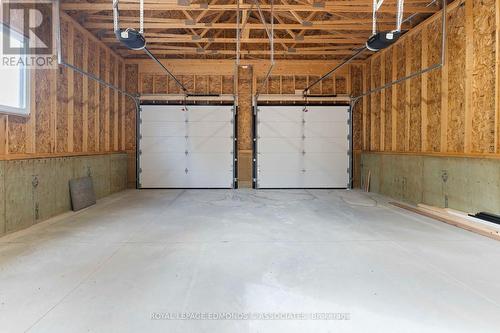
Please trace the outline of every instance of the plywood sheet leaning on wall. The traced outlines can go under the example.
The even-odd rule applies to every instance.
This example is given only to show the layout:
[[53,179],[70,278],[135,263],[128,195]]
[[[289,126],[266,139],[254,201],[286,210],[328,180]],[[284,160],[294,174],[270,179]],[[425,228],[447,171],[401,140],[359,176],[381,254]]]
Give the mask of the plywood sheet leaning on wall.
[[471,147],[472,152],[485,153],[483,152],[495,153],[495,64],[496,60],[495,27],[495,1],[499,6],[498,1],[492,0],[482,0],[480,1],[473,1],[473,31],[474,29],[473,42],[472,95],[472,124]]
[[448,46],[447,48],[448,56],[448,122],[447,139],[449,152],[464,152],[465,128],[465,74],[466,70],[465,63],[465,49],[466,45],[465,30],[465,10],[464,6],[460,6],[448,15]]
[[[441,114],[441,88],[442,70],[438,69],[428,73],[427,78],[427,128],[425,129],[427,132],[427,151],[436,152],[440,152]],[[441,30],[441,21],[435,21],[427,27],[428,49],[427,53],[429,66],[440,63],[441,59],[441,43],[442,37],[440,32]]]
[[[422,76],[418,76],[410,80],[410,92],[409,124],[410,127],[409,132],[409,150],[413,152],[417,152],[421,151],[422,129],[421,101],[422,95]],[[411,36],[408,40],[407,49],[410,53],[406,56],[410,56],[410,72],[414,73],[421,70],[421,62],[422,42],[421,33],[420,32]]]

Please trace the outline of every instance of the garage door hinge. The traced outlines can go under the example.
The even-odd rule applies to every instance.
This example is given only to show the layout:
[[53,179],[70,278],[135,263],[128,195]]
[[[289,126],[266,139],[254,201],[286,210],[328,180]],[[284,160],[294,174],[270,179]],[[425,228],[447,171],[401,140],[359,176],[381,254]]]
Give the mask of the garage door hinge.
[[140,150],[138,152],[140,156],[142,154],[142,150]]
[[140,117],[139,122],[141,125],[142,123],[142,119]]
[[140,173],[142,173],[142,168],[139,168],[138,171]]
[[142,134],[139,134],[138,138],[139,136],[139,139],[142,139]]
[[349,140],[351,139],[351,135],[349,133],[347,136],[348,141]]
[[347,168],[347,173],[350,174],[350,168]]

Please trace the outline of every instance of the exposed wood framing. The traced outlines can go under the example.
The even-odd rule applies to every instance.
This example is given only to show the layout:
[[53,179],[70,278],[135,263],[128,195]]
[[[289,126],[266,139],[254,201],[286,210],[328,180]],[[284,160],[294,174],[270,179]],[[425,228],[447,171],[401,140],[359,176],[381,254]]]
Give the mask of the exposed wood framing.
[[[82,103],[83,111],[82,125],[83,127],[83,137],[82,150],[87,152],[88,146],[88,130],[89,126],[88,121],[88,113],[89,107],[88,100],[89,102],[88,89],[88,78],[85,76],[82,77],[83,83],[83,105]],[[83,47],[84,52],[83,53],[83,70],[88,72],[88,58],[89,54],[88,49],[88,39],[85,35],[83,38],[84,42]]]
[[[99,152],[99,111],[100,107],[99,94],[100,85],[96,83],[92,85],[86,77],[63,67],[55,69],[37,69],[31,71],[30,88],[30,116],[22,117],[0,114],[0,159],[16,159],[58,156],[70,156],[94,154]],[[93,35],[82,27],[71,17],[63,13],[61,19],[64,43],[65,47],[63,51],[65,60],[72,64],[79,64],[83,70],[89,70],[89,62],[92,57],[98,65],[93,74],[99,75],[99,64],[101,60],[97,53],[92,53],[91,44],[106,49],[118,61],[123,63],[123,59],[116,53],[108,48]],[[92,137],[95,141],[95,145],[89,145],[90,127],[94,130]],[[89,122],[91,112],[94,112],[93,127]],[[93,90],[94,102],[90,103],[90,90]],[[121,146],[115,146],[109,151],[119,151]],[[83,54],[75,54],[77,48]],[[91,151],[89,146],[95,146]],[[126,121],[122,116],[122,122]]]
[[474,41],[473,12],[473,0],[465,0],[465,28],[466,50],[466,56],[465,69],[466,73],[465,82],[465,121],[464,132],[465,136],[464,143],[464,151],[467,153],[471,152],[472,117],[473,115],[472,104],[473,65],[474,47],[473,43]]
[[495,15],[496,29],[496,78],[495,83],[496,87],[495,92],[495,126],[496,130],[495,141],[496,153],[500,153],[500,6],[497,2],[496,7]]
[[[391,114],[392,118],[391,120],[392,124],[391,128],[392,132],[391,136],[392,138],[392,151],[397,151],[397,115],[399,111],[397,107],[397,93],[398,85],[394,85],[392,88],[392,97],[391,104],[392,110]],[[392,58],[392,81],[397,80],[397,65],[398,61],[397,56],[397,48],[392,48],[391,52],[393,53]]]
[[[366,0],[340,1],[326,1],[319,5],[310,1],[290,2],[284,0],[274,4],[276,57],[284,59],[308,58],[313,59],[339,59],[364,43],[371,33],[371,23],[372,3]],[[236,39],[234,33],[236,26],[237,3],[191,3],[186,5],[181,3],[152,1],[145,4],[146,37],[148,41],[149,48],[162,57],[169,58],[185,57],[190,58],[230,58],[234,56]],[[141,53],[131,52],[121,46],[114,37],[112,31],[113,22],[110,4],[104,0],[89,1],[62,3],[62,9],[79,19],[85,27],[101,37],[118,52],[129,57],[140,57]],[[239,6],[241,11],[241,18],[244,28],[242,32],[241,57],[247,59],[251,57],[266,58],[268,39],[262,34],[263,26],[250,2],[241,2]],[[417,14],[411,23],[405,23],[404,29],[410,28],[413,24],[436,12],[438,6],[427,6],[429,0],[406,0],[405,5],[406,15]],[[396,13],[396,0],[387,0],[380,9],[379,28],[389,30],[394,28]],[[137,5],[135,1],[120,3],[122,25],[136,27],[138,20]],[[266,16],[272,8],[269,3],[261,3],[260,7]]]
[[[426,74],[420,77],[392,87],[392,151],[396,153],[429,154],[439,156],[463,156],[480,157],[499,156],[500,126],[499,122],[500,96],[499,88],[500,80],[500,5],[498,1],[488,0],[478,2],[471,0],[458,0],[448,5],[448,34],[446,42],[446,59],[444,68]],[[441,34],[441,13],[437,13],[405,34],[394,46],[368,59],[366,63],[373,70],[382,72],[371,73],[370,81],[374,84],[374,78],[384,75],[384,66],[372,66],[378,56],[387,56],[388,52],[392,52],[392,81],[402,77],[398,48],[403,44],[405,57],[403,63],[405,76],[420,68],[425,68],[437,62],[438,53],[435,48],[440,41],[436,36]],[[375,94],[370,96],[372,100],[370,113],[364,114],[362,123],[364,142],[380,136],[386,130],[380,122],[380,129],[372,127],[378,112],[388,112],[388,106],[381,105],[380,109],[373,110]],[[404,133],[399,141],[395,133],[400,133],[402,123],[397,121],[404,114]],[[363,146],[368,150],[382,150],[387,147],[376,148],[376,144]],[[421,122],[419,134],[414,121]],[[405,94],[398,93],[399,87],[405,88]],[[417,87],[421,96],[419,100],[415,93]],[[422,113],[415,119],[415,110]],[[397,146],[400,141],[404,141],[404,146]]]
[[[428,109],[428,99],[429,101],[428,92],[428,85],[429,73],[424,73],[421,79],[421,142],[421,151],[427,151],[427,135],[428,117],[427,113]],[[421,64],[421,68],[426,68],[429,66],[428,59],[428,42],[427,29],[422,29],[422,41]]]
[[[74,110],[74,71],[68,69],[67,73],[68,83],[67,81],[68,93],[67,126],[68,130],[67,137],[68,152],[73,152],[74,144],[73,140]],[[75,63],[74,62],[74,29],[73,25],[68,25],[68,47],[66,57],[67,61],[71,64]]]

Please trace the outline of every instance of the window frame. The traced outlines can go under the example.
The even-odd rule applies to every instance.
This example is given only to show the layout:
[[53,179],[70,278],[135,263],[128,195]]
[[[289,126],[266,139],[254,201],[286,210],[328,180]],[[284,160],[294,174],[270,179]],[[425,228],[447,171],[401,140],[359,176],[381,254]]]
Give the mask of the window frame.
[[[22,104],[22,107],[13,107],[8,105],[4,105],[0,103],[0,114],[13,115],[23,117],[29,117],[31,113],[31,71],[28,66],[24,65],[22,68],[23,75],[21,76],[19,89],[20,91],[20,104]],[[26,36],[7,25],[0,23],[0,32],[3,36],[3,38],[13,36],[24,43],[24,49],[25,51],[24,55],[27,55],[29,40]],[[7,36],[6,33],[10,33]]]

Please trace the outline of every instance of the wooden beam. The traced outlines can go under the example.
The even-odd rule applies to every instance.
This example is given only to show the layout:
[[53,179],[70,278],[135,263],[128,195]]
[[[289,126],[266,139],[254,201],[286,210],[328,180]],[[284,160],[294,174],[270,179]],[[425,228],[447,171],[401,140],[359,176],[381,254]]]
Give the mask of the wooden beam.
[[[66,21],[69,23],[68,26],[72,26],[73,28],[78,30],[84,35],[95,42],[99,45],[105,47],[109,49],[107,45],[105,44],[98,38],[91,33],[78,22],[69,15],[63,12],[61,12],[61,19],[62,21]],[[116,56],[122,58],[117,54],[113,52],[115,51],[110,50],[110,52],[114,54]],[[62,3],[61,6],[63,5]]]
[[[367,96],[366,96],[362,98],[363,106],[363,116],[362,121],[363,133],[363,149],[365,150],[369,149],[367,146]],[[363,67],[363,92],[365,92],[368,90],[367,83],[367,65],[368,64],[364,63],[362,69]]]
[[[441,104],[440,127],[440,151],[443,153],[448,151],[448,133],[447,135],[448,127],[448,113],[449,79],[448,70],[449,72],[449,53],[450,52],[446,51],[445,65],[441,69]],[[445,42],[445,47],[448,48],[448,38]]]
[[36,70],[29,70],[30,82],[29,81],[30,88],[30,114],[28,120],[26,129],[27,133],[26,142],[26,153],[32,153],[36,152],[36,115],[37,111],[36,98]]
[[[428,147],[428,136],[427,132],[428,122],[428,87],[429,73],[422,74],[421,83],[421,151],[423,152],[427,151]],[[422,41],[421,64],[421,68],[423,69],[428,67],[428,30],[423,28],[422,33]]]
[[[411,88],[411,80],[406,80],[404,84],[405,84],[405,144],[404,142],[405,151],[409,151],[410,133],[410,110],[411,92],[410,94]],[[404,43],[405,53],[405,75],[408,76],[411,74],[411,69],[410,46],[410,40],[406,38],[406,42]]]
[[[85,74],[82,77],[82,98],[83,102],[82,109],[83,117],[82,122],[83,130],[83,136],[82,151],[85,152],[88,150],[88,131],[89,127],[88,120],[89,100],[88,89],[88,78]],[[87,72],[88,70],[89,48],[89,42],[87,37],[87,34],[83,34],[83,70]]]
[[[337,38],[333,35],[328,38],[304,38],[303,40],[299,40],[291,38],[275,38],[274,41],[278,43],[287,44],[339,44],[351,46],[358,46],[366,41],[366,38]],[[236,42],[235,38],[209,38],[193,39],[192,35],[186,35],[182,37],[155,37],[147,38],[148,45],[153,45],[157,43],[165,45],[165,43],[182,43],[193,44],[197,43],[228,44],[235,44]],[[242,38],[239,42],[247,44],[265,44],[269,43],[269,38]],[[115,37],[106,37],[101,40],[109,44],[121,45],[120,44]]]
[[[274,5],[274,12],[288,12],[292,11],[301,12],[322,12],[345,13],[372,13],[372,4],[340,5],[329,5],[325,2],[325,6],[303,5]],[[207,7],[202,4],[196,4],[184,5],[172,3],[147,3],[144,10],[151,11],[180,11],[184,10],[191,11],[234,11],[238,8],[236,4],[214,4]],[[93,11],[104,11],[111,12],[112,8],[109,3],[104,3],[77,2],[73,3],[61,3],[61,9],[65,11]],[[436,8],[412,5],[405,5],[405,13],[422,13],[431,14],[436,12]],[[386,13],[395,14],[398,8],[394,5],[384,5],[377,11],[380,13]],[[133,3],[120,3],[120,10],[126,11],[130,10],[134,11],[138,9],[137,4]],[[270,11],[272,7],[266,3],[260,5],[262,11]],[[248,10],[253,6],[250,4],[240,4],[240,10]]]
[[[375,100],[375,96],[376,95],[372,94],[370,100],[371,107],[370,108],[370,145],[369,150],[372,151],[376,149],[374,149],[375,139],[374,141],[375,133],[375,127],[374,125],[375,121],[374,116],[375,104],[374,106]],[[374,70],[373,63],[375,59],[376,58],[372,57],[369,62],[370,68],[370,90],[371,90],[375,89],[376,85],[375,87]]]
[[[380,141],[379,143],[380,151],[385,151],[385,116],[386,110],[385,101],[386,89],[380,90]],[[377,87],[384,85],[386,80],[385,77],[386,55],[386,52],[383,52],[380,57],[380,68],[381,74],[380,78],[381,82],[379,82]]]
[[410,206],[405,204],[394,202],[389,202],[394,206],[431,218],[454,226],[463,229],[485,236],[492,239],[500,241],[500,232],[497,230],[479,222],[476,223],[460,217],[443,212],[439,212],[434,209],[431,210],[429,206],[419,207]]
[[[397,92],[398,88],[397,84],[392,86],[391,114],[391,124],[392,122],[391,128],[392,132],[391,137],[392,140],[391,145],[392,151],[397,151],[397,116],[400,111],[397,106],[398,102]],[[397,65],[398,61],[397,52],[397,48],[393,46],[392,51],[392,80],[393,82],[397,80]]]
[[[114,125],[113,123],[114,128],[113,149],[111,150],[118,151],[119,149],[118,135],[119,127],[119,117],[118,115],[120,111],[119,108],[119,95],[118,91],[114,91]],[[118,86],[119,81],[118,74],[119,76],[118,65],[119,60],[117,58],[113,58],[113,62],[115,63],[114,68],[114,82],[113,82],[115,86]]]
[[[74,124],[74,70],[67,70],[67,79],[68,101],[68,113],[67,119],[68,133],[67,140],[68,152],[73,152],[74,146],[73,134]],[[74,64],[74,29],[72,24],[68,24],[68,43],[67,62],[70,64]]]
[[[105,128],[104,132],[105,138],[105,150],[110,151],[110,114],[110,88],[106,88],[105,99],[104,103],[105,121]],[[110,59],[111,55],[108,49],[106,49],[105,56],[105,66],[106,70],[105,77],[105,81],[109,83],[110,77]]]
[[[96,82],[94,83],[95,105],[95,114],[94,118],[95,122],[95,150],[100,152],[100,113],[102,109],[102,104],[101,106],[102,101],[100,99],[100,85]],[[98,76],[100,75],[100,63],[101,59],[100,54],[100,49],[101,48],[97,47],[96,52],[96,71],[95,75]]]
[[[122,106],[120,111],[122,115],[121,120],[122,118],[121,129],[122,134],[121,139],[122,137],[121,144],[121,150],[125,151],[126,147],[126,139],[125,141],[126,134],[125,130],[126,114],[126,96],[123,94],[121,94],[122,101],[121,106]],[[122,71],[121,75],[122,79],[122,84],[120,88],[125,91],[126,91],[126,83],[125,85],[126,77],[126,66],[125,62],[122,62]]]
[[[372,26],[353,23],[349,24],[341,24],[327,21],[322,23],[310,22],[311,25],[307,25],[292,23],[282,23],[274,24],[274,30],[315,30],[338,31],[363,31],[370,32]],[[207,28],[214,29],[227,29],[234,30],[237,26],[236,22],[216,23],[205,24],[203,23],[196,23],[187,25],[186,23],[156,23],[151,23],[145,24],[146,29],[159,29],[163,30],[168,29],[184,29],[188,28],[195,29],[203,29]],[[85,22],[84,27],[88,29],[113,29],[113,22]],[[264,25],[261,23],[247,23],[246,27],[250,29],[260,30],[264,29]],[[380,24],[379,29],[384,30],[393,29],[395,25],[387,24]],[[292,32],[294,36],[296,34]]]
[[9,154],[8,143],[8,115],[4,114],[0,115],[0,154],[5,155]]
[[464,133],[465,137],[464,142],[464,152],[467,153],[471,152],[472,121],[473,115],[472,105],[473,91],[472,83],[473,79],[474,43],[473,8],[473,0],[465,0],[465,28],[466,50],[465,76],[466,74],[465,83],[465,106]]
[[500,153],[500,5],[497,0],[496,5],[496,76],[495,83],[496,87],[495,92],[495,132],[496,130],[495,137],[495,148],[497,153]]
[[[177,55],[182,54],[215,55],[213,54],[222,55],[234,55],[236,52],[236,50],[206,50],[200,51],[197,49],[187,49],[178,47],[174,49],[165,49],[147,48],[156,55]],[[301,50],[294,52],[289,52],[288,50],[282,51],[274,51],[274,55],[319,55],[323,56],[326,54],[331,55],[348,56],[352,54],[352,50],[338,50],[336,51],[328,49],[322,50],[315,50],[311,51],[305,50]],[[272,51],[268,50],[261,50],[241,50],[240,53],[242,55],[246,55],[250,56],[255,55],[270,55]],[[130,54],[137,55],[141,55],[142,51],[127,50]]]

